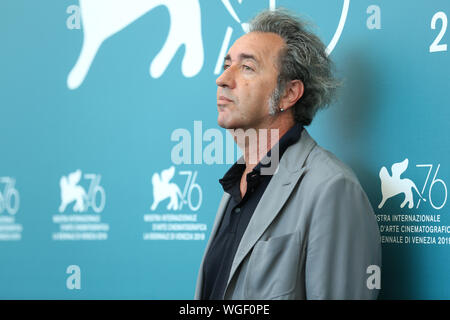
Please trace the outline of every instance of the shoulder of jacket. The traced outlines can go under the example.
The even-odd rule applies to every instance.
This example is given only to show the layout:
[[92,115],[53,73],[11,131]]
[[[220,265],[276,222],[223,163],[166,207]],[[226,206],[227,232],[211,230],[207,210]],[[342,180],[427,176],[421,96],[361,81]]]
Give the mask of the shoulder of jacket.
[[358,178],[352,169],[338,158],[331,152],[318,145],[316,145],[312,150],[304,164],[305,172],[304,179],[313,184],[323,185],[338,180],[347,180],[350,182],[360,185]]

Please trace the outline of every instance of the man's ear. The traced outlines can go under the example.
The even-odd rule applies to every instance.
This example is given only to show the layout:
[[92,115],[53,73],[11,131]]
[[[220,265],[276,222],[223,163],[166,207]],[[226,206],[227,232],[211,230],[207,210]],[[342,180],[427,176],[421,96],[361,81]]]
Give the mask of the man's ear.
[[287,83],[285,89],[284,94],[280,102],[280,104],[279,108],[282,109],[286,110],[293,106],[303,95],[304,91],[304,85],[302,81],[300,80],[292,80]]

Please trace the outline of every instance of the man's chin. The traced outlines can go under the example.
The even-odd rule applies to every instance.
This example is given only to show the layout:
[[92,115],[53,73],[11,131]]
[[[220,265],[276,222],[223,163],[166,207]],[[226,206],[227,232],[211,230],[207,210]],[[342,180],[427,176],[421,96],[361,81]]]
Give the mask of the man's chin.
[[237,129],[246,130],[247,128],[247,127],[240,123],[235,121],[230,121],[226,119],[223,119],[220,117],[219,116],[217,122],[220,127],[221,127],[228,130],[239,130]]
[[220,122],[218,122],[218,125],[223,128],[226,129],[233,129],[233,127]]
[[229,130],[233,130],[238,129],[238,126],[236,124],[228,122],[220,121],[218,121],[218,125],[223,128]]
[[217,120],[219,126],[225,129],[230,129],[230,125],[228,120],[227,122],[225,118],[224,120],[219,114],[219,116]]

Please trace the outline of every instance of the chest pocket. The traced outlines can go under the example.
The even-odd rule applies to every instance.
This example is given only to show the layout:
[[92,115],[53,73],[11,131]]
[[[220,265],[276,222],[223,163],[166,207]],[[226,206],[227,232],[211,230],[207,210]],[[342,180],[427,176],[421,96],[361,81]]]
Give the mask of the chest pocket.
[[299,260],[301,248],[300,241],[300,233],[296,232],[268,239],[267,241],[258,241],[255,245],[251,254],[245,278],[244,293],[247,299],[273,299],[280,296],[289,294],[294,291],[296,285],[299,266]]

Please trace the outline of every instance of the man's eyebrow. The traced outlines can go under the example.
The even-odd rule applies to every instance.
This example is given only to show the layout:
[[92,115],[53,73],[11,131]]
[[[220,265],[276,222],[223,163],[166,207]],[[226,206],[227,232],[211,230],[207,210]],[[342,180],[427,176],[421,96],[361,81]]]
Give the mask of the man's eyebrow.
[[[254,55],[245,53],[241,53],[238,57],[238,60],[245,60],[249,59],[255,61],[257,64],[258,62],[258,61],[256,57]],[[229,54],[227,54],[224,59],[224,62],[230,61],[232,60]]]
[[242,60],[249,60],[247,59],[253,60],[257,63],[258,61],[255,56],[251,54],[242,53],[239,55],[239,59]]

